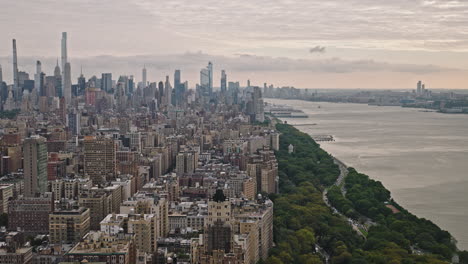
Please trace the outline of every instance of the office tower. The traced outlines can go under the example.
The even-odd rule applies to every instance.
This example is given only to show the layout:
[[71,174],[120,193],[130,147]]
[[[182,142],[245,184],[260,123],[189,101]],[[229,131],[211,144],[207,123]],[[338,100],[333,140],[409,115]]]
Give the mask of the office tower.
[[181,74],[180,70],[175,70],[174,77],[174,89],[178,89],[181,83]]
[[59,97],[59,98],[63,97],[62,88],[62,80],[61,71],[60,67],[58,63],[58,59],[57,58],[57,63],[55,68],[54,70],[55,88],[55,96]]
[[65,99],[66,105],[68,106],[71,102],[71,68],[70,63],[66,62],[65,67],[63,79],[64,80],[63,87],[63,96]]
[[135,84],[134,77],[135,76],[131,75],[128,80],[128,92],[129,94],[133,94],[134,90],[135,90],[134,88]]
[[2,84],[3,80],[3,74],[1,64],[0,66],[0,86]]
[[211,62],[209,62],[207,67],[201,70],[200,75],[200,85],[205,95],[211,96],[211,95],[213,91],[213,66]]
[[109,93],[112,89],[112,74],[110,73],[102,73],[101,84],[101,89]]
[[80,123],[81,117],[81,113],[75,110],[74,110],[68,114],[68,126],[73,136],[74,135],[80,135],[81,128]]
[[25,139],[23,144],[24,166],[24,177],[25,195],[29,197],[33,197],[38,193],[45,193],[47,190],[47,149],[46,142],[44,138],[37,136]]
[[93,183],[94,184],[103,184],[109,180],[113,180],[115,176],[116,172],[116,144],[113,139],[107,138],[85,137],[84,144],[84,171],[86,176],[89,176]]
[[223,71],[222,69],[221,74],[221,93],[226,93],[227,87],[227,76],[224,69]]
[[158,84],[158,91],[159,89],[158,95],[159,97],[157,98],[160,105],[162,103],[162,99],[164,95],[164,84],[161,80]]
[[15,100],[18,100],[20,97],[20,91],[19,78],[18,67],[17,56],[16,39],[13,39],[13,82],[13,91]]
[[145,88],[148,83],[147,84],[146,77],[146,66],[143,66],[143,70],[142,75],[141,82],[143,86],[142,88]]
[[77,81],[78,81],[76,95],[83,95],[85,93],[86,85],[86,80],[82,72],[82,68],[81,71],[81,73]]
[[183,103],[185,99],[185,94],[188,88],[188,84],[187,86],[186,84],[181,82],[181,72],[180,70],[176,70],[174,76],[174,81],[175,99],[175,103],[177,106],[181,106]]
[[169,106],[172,102],[172,88],[169,80],[169,76],[166,76],[165,89],[164,93],[166,100],[166,105]]
[[422,89],[422,82],[420,81],[418,81],[417,86],[417,95],[421,95]]
[[247,88],[250,88],[251,86],[250,80],[251,79],[247,80]]
[[180,70],[175,70],[174,76],[174,80],[175,98],[175,105],[180,105],[180,104],[182,100],[183,92],[184,92],[183,89],[184,88],[181,83],[181,74]]

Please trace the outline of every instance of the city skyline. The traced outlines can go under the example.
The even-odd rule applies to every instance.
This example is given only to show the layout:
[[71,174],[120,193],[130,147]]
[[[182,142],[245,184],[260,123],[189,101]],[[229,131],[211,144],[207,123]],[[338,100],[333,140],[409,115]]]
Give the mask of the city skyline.
[[[205,3],[210,7],[209,11],[204,10],[201,1],[194,1],[189,4],[176,1],[169,3],[154,3],[142,0],[125,2],[119,1],[94,3],[89,1],[60,1],[45,0],[43,5],[21,1],[5,3],[0,14],[4,35],[0,49],[0,62],[5,80],[11,83],[12,73],[8,65],[11,61],[10,39],[16,38],[18,42],[18,61],[20,70],[33,72],[36,60],[41,60],[45,72],[51,72],[60,52],[59,36],[62,31],[69,32],[68,49],[73,81],[79,76],[81,64],[85,76],[99,75],[103,72],[140,76],[141,65],[145,64],[148,70],[148,80],[160,80],[179,68],[183,71],[192,89],[198,80],[198,71],[207,61],[211,61],[220,69],[225,69],[231,78],[245,81],[250,78],[253,83],[260,85],[265,81],[281,86],[289,85],[301,88],[411,88],[418,79],[425,79],[431,88],[467,88],[468,50],[465,29],[468,24],[463,15],[468,8],[468,4],[460,1],[417,1],[413,3],[356,0],[351,3],[297,1],[290,5],[285,1],[278,1],[272,6],[242,1],[226,4],[214,2]],[[42,26],[29,29],[22,23],[12,23],[21,20],[37,23]],[[86,19],[72,19],[82,13],[75,10],[86,10]],[[220,80],[220,72],[215,71],[214,80]],[[104,18],[100,14],[104,11],[111,15]],[[20,17],[16,20],[11,17],[12,13]],[[59,13],[53,11],[59,9],[64,11]],[[61,25],[57,30],[53,25]],[[197,12],[204,16],[196,16]]]

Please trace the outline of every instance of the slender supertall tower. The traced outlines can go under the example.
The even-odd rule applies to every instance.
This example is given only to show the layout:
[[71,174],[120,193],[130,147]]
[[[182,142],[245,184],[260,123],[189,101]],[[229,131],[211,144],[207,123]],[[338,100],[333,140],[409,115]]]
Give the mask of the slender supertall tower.
[[68,61],[65,65],[65,67],[63,79],[64,81],[63,86],[64,90],[63,91],[63,95],[65,99],[65,105],[68,106],[71,102],[71,67],[69,62]]
[[61,45],[61,61],[62,77],[64,76],[65,66],[65,65],[68,61],[67,58],[67,32],[63,32],[62,34]]
[[42,74],[41,62],[38,60],[36,63],[36,73],[34,77],[35,82],[34,83],[34,88],[36,89],[36,93],[41,94],[41,90],[40,92],[41,86],[41,72]]
[[147,84],[147,71],[145,65],[142,71],[142,88],[146,88]]
[[13,39],[13,78],[14,76],[13,84],[14,96],[17,101],[20,97],[20,96],[19,89],[20,91],[19,82],[19,78],[18,69],[17,56],[16,39]]
[[[62,84],[62,93],[61,93],[65,98],[65,103],[68,104],[70,103],[71,97],[70,100],[67,98],[67,90],[69,87],[70,91],[70,95],[71,93],[71,76],[67,76],[66,73],[66,64],[68,63],[68,59],[67,54],[68,56],[67,49],[67,32],[62,32],[61,47],[61,56]],[[67,86],[68,82],[67,81],[67,77],[69,78],[70,82],[69,81],[70,87]]]
[[227,76],[225,70],[222,70],[221,73],[221,84],[220,89],[221,87],[221,93],[226,93],[227,87]]

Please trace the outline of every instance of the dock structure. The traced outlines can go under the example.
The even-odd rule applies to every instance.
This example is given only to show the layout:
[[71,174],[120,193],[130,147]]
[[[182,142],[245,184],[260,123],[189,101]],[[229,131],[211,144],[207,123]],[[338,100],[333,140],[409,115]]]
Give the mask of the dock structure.
[[313,141],[320,142],[328,142],[335,141],[333,136],[331,135],[314,135],[311,137],[315,140]]

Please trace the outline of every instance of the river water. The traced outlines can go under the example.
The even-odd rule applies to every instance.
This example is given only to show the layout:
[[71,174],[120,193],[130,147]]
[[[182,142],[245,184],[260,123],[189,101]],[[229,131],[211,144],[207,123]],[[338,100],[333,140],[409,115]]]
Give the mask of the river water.
[[352,167],[376,180],[380,180],[391,192],[394,199],[401,205],[417,216],[429,219],[452,234],[458,241],[458,248],[468,250],[468,115],[451,115],[399,107],[381,107],[362,104],[324,103],[290,100],[266,99],[267,102],[292,106],[305,112],[310,118],[298,119],[283,119],[290,124],[317,124],[309,126],[297,126],[298,129],[311,135],[334,135],[335,142],[320,142],[322,148]]

